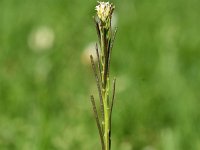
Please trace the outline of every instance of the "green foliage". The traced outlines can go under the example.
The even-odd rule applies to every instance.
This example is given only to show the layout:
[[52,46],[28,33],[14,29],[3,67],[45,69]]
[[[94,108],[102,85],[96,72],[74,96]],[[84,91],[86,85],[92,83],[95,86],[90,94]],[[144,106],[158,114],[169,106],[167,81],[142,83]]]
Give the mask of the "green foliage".
[[[94,121],[89,95],[96,91],[95,82],[90,67],[82,63],[82,56],[85,46],[96,39],[96,32],[92,17],[95,13],[96,1],[42,0],[0,0],[0,7],[0,134],[0,150],[81,150],[100,149],[98,133]],[[200,43],[199,39],[200,31],[199,9],[200,1],[194,0],[155,0],[151,1],[147,0],[128,0],[124,1],[115,1],[118,31],[112,57],[111,77],[117,75],[116,99],[113,111],[112,136],[112,150],[200,150],[200,113],[199,109],[200,85]],[[45,38],[41,38],[39,32],[50,41],[45,42]],[[39,43],[35,37],[39,36]]]

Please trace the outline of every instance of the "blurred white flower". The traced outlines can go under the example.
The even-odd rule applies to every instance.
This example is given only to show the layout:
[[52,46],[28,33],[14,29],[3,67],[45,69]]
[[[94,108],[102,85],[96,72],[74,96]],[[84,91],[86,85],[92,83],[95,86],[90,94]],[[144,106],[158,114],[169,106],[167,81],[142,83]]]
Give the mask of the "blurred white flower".
[[54,31],[50,28],[46,26],[43,26],[39,27],[31,32],[28,38],[28,44],[31,50],[32,49],[34,51],[39,52],[47,50],[51,48],[52,48],[52,47],[54,43],[55,36]]
[[[96,43],[94,42],[90,42],[92,43],[89,43],[83,51],[81,58],[82,59],[82,63],[86,65],[89,65],[90,63],[90,55],[92,55],[95,63],[96,61],[97,63],[97,57],[96,50],[95,46],[96,48]],[[100,52],[99,49],[98,47],[98,51]],[[98,54],[100,55],[100,53]]]

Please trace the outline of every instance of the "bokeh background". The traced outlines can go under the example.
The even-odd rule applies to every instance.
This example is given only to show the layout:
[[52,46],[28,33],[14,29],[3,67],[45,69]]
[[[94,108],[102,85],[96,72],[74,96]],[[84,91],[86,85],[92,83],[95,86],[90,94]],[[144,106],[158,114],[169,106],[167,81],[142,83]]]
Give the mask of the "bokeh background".
[[[94,0],[0,0],[0,150],[100,150],[100,142],[89,98],[93,92],[97,100],[97,90],[87,54],[93,53],[94,43],[97,39],[94,23],[92,17],[95,13],[94,7],[98,3]],[[113,115],[112,150],[200,150],[200,48],[200,21],[199,17],[200,11],[200,0],[115,0],[116,9],[113,21],[118,30],[113,52],[111,68],[111,77],[117,76],[117,87],[116,98]]]

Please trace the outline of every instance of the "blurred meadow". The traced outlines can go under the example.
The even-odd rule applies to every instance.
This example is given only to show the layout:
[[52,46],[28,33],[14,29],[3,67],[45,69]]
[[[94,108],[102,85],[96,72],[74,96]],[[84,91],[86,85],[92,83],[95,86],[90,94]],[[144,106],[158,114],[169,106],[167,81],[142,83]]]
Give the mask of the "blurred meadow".
[[[94,93],[97,100],[97,90],[88,55],[94,52],[94,43],[97,39],[94,23],[92,17],[95,13],[96,0],[87,0],[0,0],[0,150],[100,150],[100,141],[90,101],[90,94]],[[113,112],[112,150],[200,150],[200,27],[200,0],[194,0],[117,0],[113,1],[116,7],[113,21],[118,30],[114,46],[111,65],[111,77],[117,76],[116,99]]]

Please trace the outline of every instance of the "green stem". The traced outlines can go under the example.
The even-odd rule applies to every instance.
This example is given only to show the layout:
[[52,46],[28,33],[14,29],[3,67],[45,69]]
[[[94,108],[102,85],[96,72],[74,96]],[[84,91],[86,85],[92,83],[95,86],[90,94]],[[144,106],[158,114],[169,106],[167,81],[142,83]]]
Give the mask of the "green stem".
[[109,135],[110,131],[110,109],[108,101],[109,91],[109,78],[107,76],[107,72],[106,68],[107,64],[105,63],[107,63],[105,54],[107,46],[106,48],[106,46],[105,39],[104,41],[105,32],[101,32],[101,49],[102,54],[101,57],[102,55],[101,59],[102,67],[102,94],[103,98],[104,112],[104,123],[103,121],[104,140],[105,150],[110,150],[110,133]]

